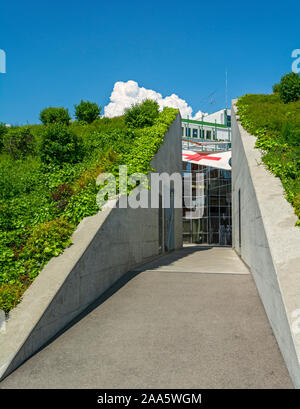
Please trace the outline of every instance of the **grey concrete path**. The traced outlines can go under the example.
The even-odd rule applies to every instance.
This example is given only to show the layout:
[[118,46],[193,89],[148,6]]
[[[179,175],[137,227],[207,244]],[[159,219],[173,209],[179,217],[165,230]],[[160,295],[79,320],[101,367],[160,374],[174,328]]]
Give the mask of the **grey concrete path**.
[[145,266],[142,271],[129,273],[52,342],[26,362],[0,384],[1,388],[292,388],[292,384],[266,316],[251,275],[231,248],[208,248],[186,247]]

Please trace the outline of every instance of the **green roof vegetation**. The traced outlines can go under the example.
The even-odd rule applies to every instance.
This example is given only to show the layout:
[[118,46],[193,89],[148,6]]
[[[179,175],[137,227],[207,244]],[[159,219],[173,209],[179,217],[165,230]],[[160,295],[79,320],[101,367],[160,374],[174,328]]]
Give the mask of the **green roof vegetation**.
[[[103,172],[111,172],[118,180],[119,165],[128,164],[128,175],[137,172],[148,173],[151,169],[150,162],[163,142],[164,135],[176,117],[178,110],[166,107],[162,112],[153,113],[156,108],[147,103],[141,107],[134,106],[134,120],[129,121],[130,111],[127,111],[127,121],[125,117],[107,118],[98,118],[91,122],[91,114],[85,119],[70,123],[67,111],[52,108],[42,112],[44,124],[8,128],[0,124],[0,302],[0,309],[8,312],[19,302],[24,292],[52,257],[59,256],[71,243],[71,235],[81,220],[98,212],[96,197],[100,187],[96,185],[97,176]],[[92,108],[97,105],[85,104],[83,108]]]
[[[286,198],[293,206],[298,219],[297,225],[300,226],[300,123],[300,99],[285,104],[278,92],[268,95],[246,95],[240,98],[237,103],[238,111],[242,125],[248,132],[257,137],[256,146],[262,150],[262,159],[268,169],[276,176],[280,178],[286,193]],[[278,86],[274,89],[278,91]]]

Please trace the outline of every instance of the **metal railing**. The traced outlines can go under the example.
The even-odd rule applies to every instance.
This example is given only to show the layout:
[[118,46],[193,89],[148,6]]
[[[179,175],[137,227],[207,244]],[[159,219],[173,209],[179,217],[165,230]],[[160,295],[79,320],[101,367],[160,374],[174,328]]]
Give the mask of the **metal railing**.
[[206,152],[207,151],[211,152],[222,151],[226,151],[231,150],[231,142],[227,141],[217,141],[209,140],[205,139],[201,140],[198,138],[187,138],[183,137],[182,140],[182,149],[189,150],[198,151],[202,151]]

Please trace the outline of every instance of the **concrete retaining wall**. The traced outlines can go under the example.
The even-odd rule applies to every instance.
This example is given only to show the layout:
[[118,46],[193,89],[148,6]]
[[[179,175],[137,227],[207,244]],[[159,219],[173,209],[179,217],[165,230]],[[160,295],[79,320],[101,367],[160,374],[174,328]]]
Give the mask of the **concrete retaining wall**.
[[262,164],[260,151],[254,148],[256,138],[245,131],[239,123],[236,112],[235,101],[233,101],[232,114],[232,197],[233,247],[249,267],[252,273],[265,309],[295,387],[300,388],[300,230],[295,225],[297,219],[291,206],[284,197],[284,192],[280,180],[270,173]]
[[[73,236],[73,244],[60,256],[51,260],[25,293],[22,301],[10,314],[5,333],[0,334],[0,379],[6,376],[27,359],[69,323],[74,318],[96,299],[129,270],[133,269],[159,254],[159,210],[150,208],[126,209],[110,208],[106,207],[99,213],[82,221]],[[181,172],[182,168],[181,145],[181,119],[179,114],[165,136],[163,144],[150,164],[158,172]],[[182,244],[182,209],[175,209],[175,248],[180,248]]]

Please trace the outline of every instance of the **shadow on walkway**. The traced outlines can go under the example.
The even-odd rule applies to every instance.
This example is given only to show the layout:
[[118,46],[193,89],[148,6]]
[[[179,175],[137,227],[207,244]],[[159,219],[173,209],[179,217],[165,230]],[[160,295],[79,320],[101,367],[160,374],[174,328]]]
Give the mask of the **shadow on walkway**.
[[170,265],[171,262],[175,262],[196,253],[213,249],[213,247],[209,246],[187,246],[177,250],[176,250],[163,254],[156,259],[152,261],[142,265],[138,268],[133,271],[130,271],[126,273],[114,284],[75,318],[66,326],[61,330],[38,350],[36,351],[34,355],[38,353],[54,341],[98,307],[102,304],[114,294],[117,292],[136,276],[145,271],[151,270],[153,268],[157,269],[157,268]]

